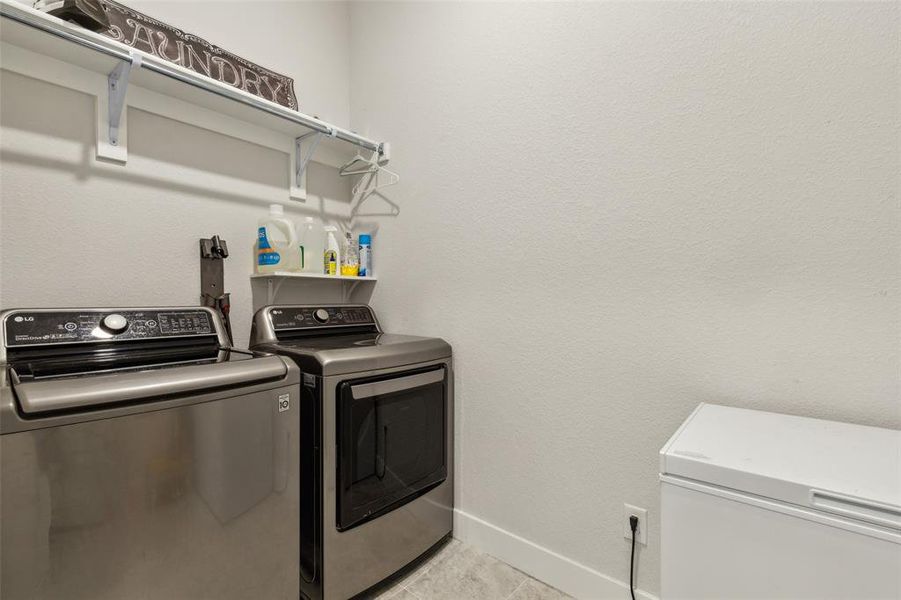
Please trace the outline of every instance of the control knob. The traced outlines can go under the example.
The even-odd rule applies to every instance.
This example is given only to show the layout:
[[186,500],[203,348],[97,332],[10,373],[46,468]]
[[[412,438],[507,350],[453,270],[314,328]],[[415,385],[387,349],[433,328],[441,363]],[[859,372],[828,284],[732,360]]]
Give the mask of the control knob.
[[329,313],[324,309],[318,309],[312,314],[315,320],[320,323],[327,323],[329,320]]
[[128,322],[126,318],[119,314],[110,314],[103,318],[101,325],[102,329],[110,333],[115,334],[121,333],[126,330],[128,326]]

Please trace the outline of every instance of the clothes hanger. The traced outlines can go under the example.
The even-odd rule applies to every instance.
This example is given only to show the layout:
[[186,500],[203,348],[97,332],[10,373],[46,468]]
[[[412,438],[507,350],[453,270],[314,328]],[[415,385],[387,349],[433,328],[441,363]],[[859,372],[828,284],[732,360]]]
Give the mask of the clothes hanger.
[[[352,190],[352,196],[353,202],[350,215],[350,223],[355,223],[357,218],[363,216],[397,216],[401,208],[389,198],[378,190],[397,184],[400,179],[400,175],[380,165],[377,170],[364,175],[357,181]],[[373,196],[377,196],[390,206],[390,212],[380,212],[360,213],[363,203]],[[380,174],[388,175],[388,180],[380,180]]]
[[[376,169],[371,171],[367,171],[356,183],[352,189],[352,194],[354,198],[360,193],[362,201],[377,190],[397,184],[400,180],[400,175],[383,166],[376,165]],[[388,176],[387,181],[382,182],[381,177],[382,173]]]
[[[350,221],[351,227],[355,227],[359,217],[396,217],[400,212],[400,207],[388,197],[380,192],[376,191],[367,196],[362,198],[352,206],[350,213]],[[380,197],[382,201],[388,205],[388,210],[379,211],[375,210],[368,212],[360,212],[364,201],[374,196]]]
[[339,172],[339,176],[363,175],[376,172],[379,168],[378,160],[364,157],[358,152],[351,160],[340,167]]

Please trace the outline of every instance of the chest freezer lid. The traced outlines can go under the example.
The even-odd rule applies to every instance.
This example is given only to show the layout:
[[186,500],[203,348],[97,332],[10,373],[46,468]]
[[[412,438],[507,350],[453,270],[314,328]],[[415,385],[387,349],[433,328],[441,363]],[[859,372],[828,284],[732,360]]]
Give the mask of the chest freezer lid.
[[679,477],[844,516],[901,531],[901,431],[707,404],[700,404],[660,451],[660,474]]

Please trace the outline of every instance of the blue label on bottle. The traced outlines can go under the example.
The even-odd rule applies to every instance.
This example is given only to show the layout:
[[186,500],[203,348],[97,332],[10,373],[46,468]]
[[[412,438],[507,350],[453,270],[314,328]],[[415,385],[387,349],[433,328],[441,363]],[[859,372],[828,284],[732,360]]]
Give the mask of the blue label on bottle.
[[267,266],[272,265],[277,265],[280,261],[280,254],[271,250],[270,252],[260,253],[258,256],[258,264]]
[[265,227],[259,227],[258,231],[259,249],[270,249],[271,247],[268,241],[267,233]]
[[367,245],[360,245],[359,254],[359,270],[358,275],[362,277],[371,276],[371,246]]
[[258,232],[258,248],[257,259],[258,265],[265,266],[278,265],[281,259],[280,254],[273,249],[268,241],[268,239],[265,227],[259,227]]

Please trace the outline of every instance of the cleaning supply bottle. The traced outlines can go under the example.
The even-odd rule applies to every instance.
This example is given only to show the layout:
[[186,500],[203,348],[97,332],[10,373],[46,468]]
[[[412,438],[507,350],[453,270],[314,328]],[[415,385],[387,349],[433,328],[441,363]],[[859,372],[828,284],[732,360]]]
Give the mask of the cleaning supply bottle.
[[340,252],[336,236],[337,228],[333,226],[326,226],[324,229],[326,236],[325,249],[323,253],[324,261],[324,268],[323,273],[327,275],[338,275],[340,260],[339,261]]
[[360,234],[359,239],[359,271],[358,275],[362,277],[372,277],[372,254],[371,235],[367,234]]
[[318,273],[320,269],[320,258],[323,254],[322,233],[322,227],[318,226],[314,217],[308,216],[304,220],[298,233],[299,241],[299,271]]
[[341,275],[354,277],[358,276],[359,268],[359,257],[357,244],[354,240],[351,232],[346,232],[344,244],[341,255]]
[[292,222],[284,217],[284,206],[272,203],[268,217],[259,219],[257,240],[255,247],[255,269],[257,273],[269,273],[277,271],[292,271],[297,270],[299,262],[297,247],[298,242],[296,231]]

